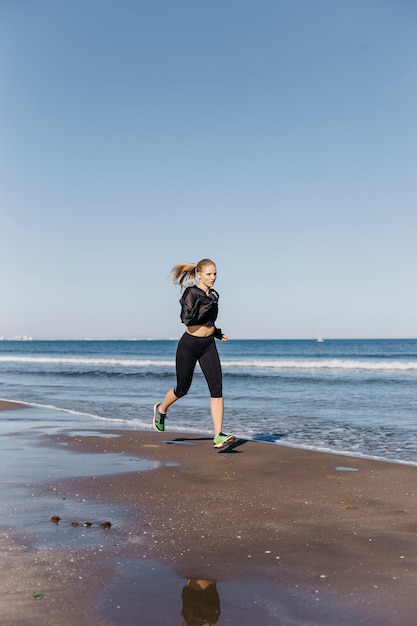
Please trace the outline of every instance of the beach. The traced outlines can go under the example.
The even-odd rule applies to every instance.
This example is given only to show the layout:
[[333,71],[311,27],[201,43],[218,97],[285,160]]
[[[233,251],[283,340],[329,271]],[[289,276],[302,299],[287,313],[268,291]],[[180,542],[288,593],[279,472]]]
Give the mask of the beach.
[[[6,443],[12,441],[15,454],[35,455],[45,474],[22,471],[15,483],[10,476],[4,489],[11,508],[1,529],[1,589],[0,614],[5,625],[79,625],[182,624],[193,623],[244,624],[288,624],[406,626],[414,624],[417,605],[415,594],[417,530],[416,467],[242,440],[224,452],[214,452],[210,437],[199,434],[172,432],[162,433],[98,428],[45,430],[29,449],[22,432],[9,433]],[[69,458],[71,470],[54,478],[54,464]],[[1,409],[7,413],[19,407],[2,402]],[[29,498],[13,498],[23,486]]]
[[[282,443],[293,447],[416,464],[417,456],[417,427],[415,416],[417,401],[417,340],[334,340],[321,343],[304,340],[230,340],[225,344],[218,342],[223,374],[225,405],[225,428],[248,440]],[[175,382],[175,353],[177,342],[169,340],[129,341],[6,341],[0,342],[0,397],[60,410],[62,426],[75,415],[85,424],[90,421],[107,423],[108,428],[123,428],[146,431],[151,428],[152,407]],[[190,393],[170,409],[170,430],[210,435],[211,429],[207,384],[198,365]]]

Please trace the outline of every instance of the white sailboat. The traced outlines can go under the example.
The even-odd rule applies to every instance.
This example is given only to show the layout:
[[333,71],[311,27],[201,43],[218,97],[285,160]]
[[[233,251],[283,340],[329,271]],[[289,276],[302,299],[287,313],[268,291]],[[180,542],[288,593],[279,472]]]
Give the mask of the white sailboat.
[[317,342],[320,343],[324,342],[324,340],[319,332],[317,339]]

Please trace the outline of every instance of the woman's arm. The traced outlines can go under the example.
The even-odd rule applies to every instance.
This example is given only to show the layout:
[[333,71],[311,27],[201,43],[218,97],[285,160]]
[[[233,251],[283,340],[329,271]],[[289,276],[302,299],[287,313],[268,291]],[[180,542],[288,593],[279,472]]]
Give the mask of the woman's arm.
[[196,319],[198,315],[198,308],[197,304],[199,297],[194,291],[190,289],[185,291],[181,299],[181,319],[183,323],[187,326],[189,326],[193,323],[197,323]]

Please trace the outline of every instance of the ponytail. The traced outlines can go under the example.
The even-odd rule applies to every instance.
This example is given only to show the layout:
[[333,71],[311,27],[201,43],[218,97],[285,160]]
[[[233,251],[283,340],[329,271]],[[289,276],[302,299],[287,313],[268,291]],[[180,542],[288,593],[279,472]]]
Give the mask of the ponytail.
[[172,280],[174,284],[179,284],[182,290],[185,285],[189,286],[193,285],[196,281],[197,277],[197,272],[202,271],[203,267],[207,265],[215,265],[214,262],[209,259],[203,259],[196,264],[194,263],[179,264],[174,266],[171,271]]
[[191,264],[179,264],[173,267],[171,271],[172,280],[174,284],[179,284],[181,288],[184,288],[184,283],[186,282],[188,286],[194,284],[196,277],[196,270],[197,264]]

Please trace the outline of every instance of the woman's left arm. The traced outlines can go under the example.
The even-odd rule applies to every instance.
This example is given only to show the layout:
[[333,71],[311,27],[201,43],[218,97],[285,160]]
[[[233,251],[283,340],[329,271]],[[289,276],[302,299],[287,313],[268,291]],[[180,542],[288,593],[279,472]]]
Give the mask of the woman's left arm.
[[228,340],[228,336],[222,333],[221,329],[220,329],[216,327],[215,326],[214,337],[222,341],[223,343],[227,341]]

